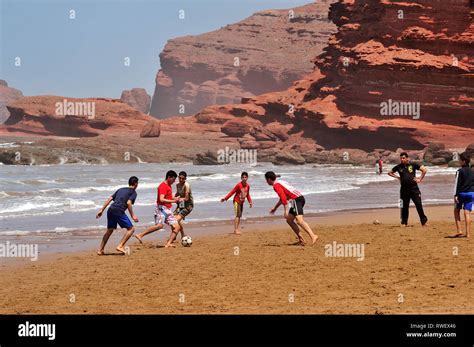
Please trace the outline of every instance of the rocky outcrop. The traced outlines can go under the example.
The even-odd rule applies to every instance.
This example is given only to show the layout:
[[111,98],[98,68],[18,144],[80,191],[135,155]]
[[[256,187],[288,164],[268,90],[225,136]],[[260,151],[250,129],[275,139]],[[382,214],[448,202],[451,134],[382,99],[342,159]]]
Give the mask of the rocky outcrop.
[[[316,58],[314,71],[285,91],[268,93],[259,96],[246,98],[238,105],[209,106],[196,115],[198,122],[206,122],[211,119],[226,119],[220,131],[229,136],[239,138],[241,143],[261,151],[273,148],[280,152],[296,153],[302,155],[306,162],[315,162],[325,157],[318,148],[334,153],[343,148],[359,150],[371,154],[367,160],[372,160],[387,150],[391,161],[396,161],[398,148],[420,153],[429,143],[442,141],[445,146],[442,150],[429,147],[427,158],[439,164],[448,162],[455,148],[465,147],[472,139],[474,124],[474,48],[473,5],[468,1],[449,1],[449,10],[444,3],[433,0],[404,1],[346,0],[331,5],[330,18],[338,25],[338,32],[329,39],[329,43],[323,54]],[[257,128],[271,131],[270,126],[280,128],[278,139],[256,136]],[[231,131],[239,121],[231,119],[232,115],[248,128],[248,132]],[[296,143],[303,146],[292,149]]]
[[153,119],[148,122],[143,128],[140,134],[140,137],[145,137],[143,138],[150,137],[159,137],[161,132],[161,125],[159,121],[155,119]]
[[160,118],[176,115],[191,115],[212,104],[225,104],[240,103],[242,99],[270,91],[285,90],[294,81],[301,78],[312,70],[311,59],[320,54],[327,43],[328,37],[335,32],[335,25],[327,19],[329,5],[332,0],[284,10],[269,10],[259,12],[242,21],[202,35],[190,36],[169,40],[160,56],[161,68],[156,77],[156,87],[152,102],[150,114]]
[[57,96],[38,96],[34,97],[25,97],[12,103],[7,107],[11,115],[0,129],[0,134],[13,134],[18,133],[36,135],[78,137],[92,137],[104,134],[111,135],[119,133],[140,133],[143,127],[149,122],[155,119],[136,110],[116,99],[107,99],[99,98],[83,99],[69,98]]
[[134,88],[130,90],[125,90],[122,92],[120,100],[135,109],[145,114],[149,113],[151,102],[151,96],[147,94],[146,90],[143,88]]
[[3,80],[0,80],[0,125],[10,116],[10,114],[6,106],[8,104],[23,97],[23,95],[21,91],[14,88],[9,87],[7,82]]

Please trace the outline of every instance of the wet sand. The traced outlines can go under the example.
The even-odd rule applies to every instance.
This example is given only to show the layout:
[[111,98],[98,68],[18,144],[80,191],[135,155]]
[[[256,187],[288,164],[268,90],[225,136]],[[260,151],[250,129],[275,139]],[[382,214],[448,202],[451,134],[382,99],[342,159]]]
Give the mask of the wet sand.
[[[231,223],[189,226],[188,231],[193,236],[194,244],[189,248],[163,249],[162,244],[169,231],[151,235],[142,246],[133,239],[130,243],[130,256],[113,255],[116,239],[121,236],[121,232],[109,243],[107,251],[112,255],[98,257],[91,248],[77,252],[58,254],[41,255],[38,262],[24,260],[9,264],[2,261],[0,276],[0,313],[65,313],[69,314],[98,313],[178,314],[233,313],[306,313],[358,313],[367,314],[402,313],[474,313],[474,248],[472,238],[448,238],[454,231],[451,206],[434,206],[425,208],[430,221],[428,228],[419,226],[415,209],[411,210],[411,227],[398,227],[399,209],[368,210],[334,213],[306,218],[320,238],[315,246],[302,247],[293,245],[295,236],[281,219],[261,219],[245,221],[242,236],[231,235]],[[364,254],[330,257],[329,250],[335,241],[337,245],[353,244],[364,250]],[[194,228],[205,229],[206,233],[200,233]],[[93,238],[97,246],[100,235]],[[382,224],[373,224],[376,219]]]

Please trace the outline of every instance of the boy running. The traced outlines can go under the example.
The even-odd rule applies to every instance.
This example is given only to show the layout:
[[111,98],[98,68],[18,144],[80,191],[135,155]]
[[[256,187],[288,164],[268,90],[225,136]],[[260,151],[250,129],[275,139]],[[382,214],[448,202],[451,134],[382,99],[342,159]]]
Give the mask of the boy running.
[[181,171],[178,176],[179,181],[176,186],[177,190],[175,196],[184,199],[178,203],[177,207],[174,212],[175,217],[180,227],[181,238],[185,237],[184,230],[183,226],[180,222],[185,219],[185,217],[189,215],[193,209],[193,198],[191,189],[190,185],[187,181],[187,172]]
[[[408,226],[409,208],[410,199],[414,202],[422,225],[425,226],[428,220],[424,213],[422,205],[421,194],[417,183],[421,183],[427,173],[427,169],[422,165],[410,162],[408,154],[405,152],[400,153],[400,164],[399,164],[392,168],[391,172],[387,172],[389,176],[396,178],[400,181],[401,185],[400,194],[400,200],[402,204],[401,211],[401,225]],[[422,174],[420,178],[416,177],[416,170],[420,170]],[[399,176],[394,173],[398,172]]]
[[[471,215],[474,199],[474,170],[469,167],[470,157],[467,153],[461,153],[459,160],[462,167],[456,172],[455,189],[455,194],[454,199],[455,203],[454,212],[454,216],[456,224],[457,232],[454,236],[455,237],[470,237]],[[461,230],[461,223],[460,210],[464,208],[466,235],[464,236]]]
[[171,210],[172,203],[180,202],[182,199],[177,197],[173,197],[171,185],[175,182],[177,175],[175,171],[171,170],[167,172],[165,180],[160,184],[157,190],[157,200],[154,215],[155,225],[148,228],[141,233],[135,236],[142,244],[142,238],[146,235],[163,228],[165,223],[171,226],[172,231],[168,240],[164,248],[175,247],[172,243],[175,239],[179,231],[179,225]]
[[138,178],[134,176],[130,177],[128,182],[129,186],[127,187],[121,188],[108,198],[99,212],[97,213],[96,218],[100,218],[109,204],[113,201],[113,203],[107,211],[107,230],[102,239],[99,250],[96,254],[100,255],[104,255],[105,246],[114,230],[117,229],[117,224],[122,228],[126,228],[127,230],[120,243],[115,249],[124,255],[126,252],[124,246],[134,232],[135,230],[130,220],[124,212],[128,209],[131,218],[136,222],[140,221],[135,215],[132,206],[135,202],[137,195],[136,191],[138,184]]
[[[303,246],[305,245],[305,241],[300,232],[299,226],[311,237],[311,246],[317,241],[318,237],[312,230],[308,224],[303,220],[303,208],[305,204],[305,199],[303,195],[288,183],[282,180],[276,180],[277,176],[274,172],[270,171],[265,173],[265,177],[267,184],[271,185],[279,197],[280,198],[275,207],[270,210],[270,214],[275,214],[276,211],[282,203],[284,207],[284,217],[287,221],[287,222],[298,237],[298,243]],[[288,205],[290,205],[290,209],[288,211]]]
[[240,227],[240,220],[242,216],[245,199],[247,199],[251,209],[252,207],[252,201],[250,195],[250,185],[247,183],[248,179],[248,172],[242,172],[241,176],[241,180],[225,197],[221,199],[221,202],[227,201],[234,193],[233,203],[235,216],[234,223],[234,233],[238,235],[241,234]]

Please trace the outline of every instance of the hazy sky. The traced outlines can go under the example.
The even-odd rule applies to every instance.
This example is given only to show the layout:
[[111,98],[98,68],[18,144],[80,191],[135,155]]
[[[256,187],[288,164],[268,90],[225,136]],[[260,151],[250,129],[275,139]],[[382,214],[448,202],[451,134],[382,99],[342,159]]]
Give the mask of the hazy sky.
[[[290,8],[313,2],[309,0],[115,0],[0,0],[0,79],[6,79],[10,86],[21,89],[25,95],[57,95],[73,97],[87,97],[98,96],[119,98],[122,90],[138,87],[146,88],[149,94],[153,95],[155,75],[159,68],[159,55],[168,39],[211,31],[245,18],[257,11],[276,8]],[[179,19],[179,10],[185,10],[185,19]],[[125,57],[130,57],[130,66],[124,66]],[[15,66],[17,56],[21,59],[21,66]],[[70,19],[71,10],[75,10],[75,19]]]

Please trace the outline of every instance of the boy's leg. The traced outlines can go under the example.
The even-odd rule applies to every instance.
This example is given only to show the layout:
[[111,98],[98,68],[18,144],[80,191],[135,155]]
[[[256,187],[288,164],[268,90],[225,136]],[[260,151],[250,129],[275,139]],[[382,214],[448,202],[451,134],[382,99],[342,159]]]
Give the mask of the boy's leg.
[[471,211],[470,211],[467,209],[464,210],[465,221],[466,233],[466,237],[470,237],[471,219]]
[[134,236],[140,241],[141,244],[142,242],[142,238],[147,235],[163,228],[165,226],[162,224],[156,224],[154,225],[149,227],[142,232]]
[[100,248],[98,252],[98,255],[103,255],[104,253],[105,246],[107,243],[110,237],[114,230],[113,228],[108,228],[105,234],[104,235],[100,245]]
[[458,236],[462,235],[461,224],[460,208],[459,210],[456,206],[454,209],[454,217],[456,225],[457,233],[453,236]]
[[304,221],[303,215],[299,215],[295,217],[296,221],[296,223],[300,226],[307,232],[310,237],[312,241],[312,245],[317,241],[318,237],[312,230],[310,226]]
[[172,230],[169,238],[165,246],[165,248],[174,247],[176,247],[173,243],[175,240],[180,229],[178,223],[171,225]]
[[240,225],[240,217],[235,217],[234,222],[234,233],[237,234],[241,234],[240,229],[239,231]]
[[181,235],[181,239],[182,238],[185,236],[184,231],[184,229],[182,223],[181,223],[183,219],[183,216],[181,214],[177,214],[176,216],[175,214],[175,217],[179,225],[180,229],[179,231]]
[[123,237],[120,243],[116,248],[116,250],[125,254],[126,252],[124,247],[126,242],[128,241],[133,234],[135,230],[134,226],[130,228],[127,228],[127,231]]
[[300,232],[298,225],[294,222],[295,216],[292,214],[288,214],[287,221],[287,222],[292,229],[295,233],[296,234],[300,244],[303,245],[305,244],[305,241]]
[[420,220],[421,224],[424,226],[427,222],[428,220],[424,212],[422,204],[421,193],[418,189],[414,189],[411,193],[411,198],[414,203],[418,213]]
[[173,243],[176,238],[176,237],[180,230],[180,226],[172,212],[169,210],[167,210],[163,213],[167,213],[165,217],[164,222],[171,226],[172,230],[172,231],[168,240],[166,244],[165,243],[165,248],[174,247]]

